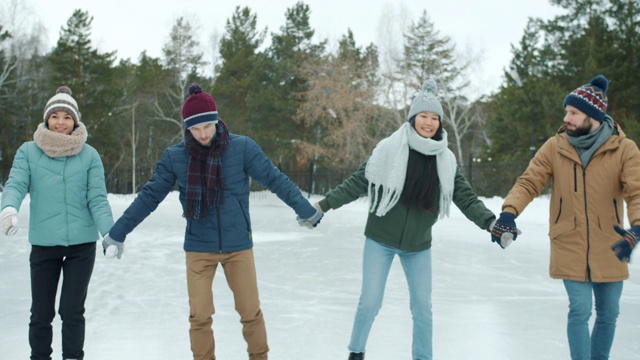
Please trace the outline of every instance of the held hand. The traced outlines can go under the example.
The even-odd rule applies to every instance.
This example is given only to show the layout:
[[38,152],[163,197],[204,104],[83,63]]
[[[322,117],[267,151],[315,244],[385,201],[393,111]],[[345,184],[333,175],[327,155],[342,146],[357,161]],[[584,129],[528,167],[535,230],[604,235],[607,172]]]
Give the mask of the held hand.
[[305,226],[310,229],[312,229],[317,226],[324,215],[317,202],[313,205],[316,209],[316,213],[310,217],[306,219],[302,219],[299,217],[297,217],[297,220],[300,226]]
[[124,242],[115,241],[107,234],[103,239],[102,243],[104,256],[110,259],[116,257],[120,260],[124,252]]
[[636,245],[640,240],[640,226],[633,226],[627,230],[621,228],[617,225],[614,225],[614,230],[623,237],[610,247],[621,262],[629,262],[631,254]]
[[2,232],[7,236],[12,236],[16,234],[18,230],[18,223],[17,210],[10,206],[6,206],[0,213],[0,224],[2,228]]
[[516,240],[517,236],[521,234],[521,231],[516,227],[515,220],[515,215],[511,213],[507,212],[502,212],[499,218],[492,223],[489,230],[491,233],[491,238],[492,242],[496,242],[503,249],[509,246],[512,242]]

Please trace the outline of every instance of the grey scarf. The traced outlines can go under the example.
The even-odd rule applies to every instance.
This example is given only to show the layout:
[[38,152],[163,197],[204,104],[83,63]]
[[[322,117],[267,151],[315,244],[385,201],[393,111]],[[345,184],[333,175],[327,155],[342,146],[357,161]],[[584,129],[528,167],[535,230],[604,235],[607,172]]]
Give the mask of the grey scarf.
[[593,155],[611,136],[615,131],[612,119],[608,116],[606,116],[601,125],[597,130],[588,134],[578,137],[568,136],[568,140],[577,150],[582,163],[583,168],[586,168]]

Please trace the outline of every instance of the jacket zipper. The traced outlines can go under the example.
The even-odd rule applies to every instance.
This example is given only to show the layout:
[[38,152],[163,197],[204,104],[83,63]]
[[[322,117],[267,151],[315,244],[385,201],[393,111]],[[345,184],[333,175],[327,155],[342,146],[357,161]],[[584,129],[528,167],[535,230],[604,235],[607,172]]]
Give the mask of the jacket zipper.
[[578,191],[577,184],[577,165],[578,164],[574,163],[574,192],[576,192]]
[[[69,225],[69,216],[68,211],[64,211],[65,217],[65,221],[66,225],[65,228],[65,232],[66,246],[70,246]],[[66,173],[68,161],[68,157],[64,157],[62,161],[63,161],[63,166],[62,175],[63,183],[66,184]],[[66,203],[67,197],[67,187],[63,185],[64,199]]]
[[[586,182],[586,170],[584,167],[582,172],[583,184],[583,190],[584,208],[586,224],[586,229],[587,235],[586,233],[587,249],[586,256],[587,272],[585,281],[589,281],[590,275],[589,257],[590,249],[590,228],[588,212],[587,191],[586,192],[587,187]],[[576,164],[574,164],[574,169],[576,168]]]

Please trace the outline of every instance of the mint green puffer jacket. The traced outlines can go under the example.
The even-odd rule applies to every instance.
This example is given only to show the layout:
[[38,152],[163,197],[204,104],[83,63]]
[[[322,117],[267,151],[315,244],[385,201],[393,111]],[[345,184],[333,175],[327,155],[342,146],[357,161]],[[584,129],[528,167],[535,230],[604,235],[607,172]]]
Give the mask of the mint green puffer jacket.
[[31,140],[23,144],[18,150],[2,194],[1,209],[10,206],[18,210],[28,191],[30,195],[29,241],[32,245],[47,246],[67,246],[93,242],[99,239],[98,231],[104,236],[108,232],[113,224],[113,216],[107,200],[104,171],[100,156],[94,148],[85,143],[77,155],[56,157],[49,157]]

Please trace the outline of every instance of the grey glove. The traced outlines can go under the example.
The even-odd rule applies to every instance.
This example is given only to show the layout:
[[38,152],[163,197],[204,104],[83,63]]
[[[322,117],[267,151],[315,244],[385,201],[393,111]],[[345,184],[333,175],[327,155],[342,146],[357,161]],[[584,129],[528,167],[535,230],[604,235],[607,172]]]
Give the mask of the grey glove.
[[18,223],[17,210],[10,206],[6,206],[0,213],[0,224],[3,233],[7,236],[12,236],[16,234],[18,229],[17,225]]
[[107,234],[103,239],[102,244],[103,248],[103,252],[107,258],[112,258],[116,257],[120,260],[124,252],[124,242],[120,242],[113,239]]
[[314,206],[316,209],[316,213],[310,217],[306,219],[302,219],[299,217],[297,217],[297,220],[300,226],[305,226],[310,229],[312,229],[317,226],[324,215],[324,211],[323,213],[318,204],[319,203],[315,203]]

